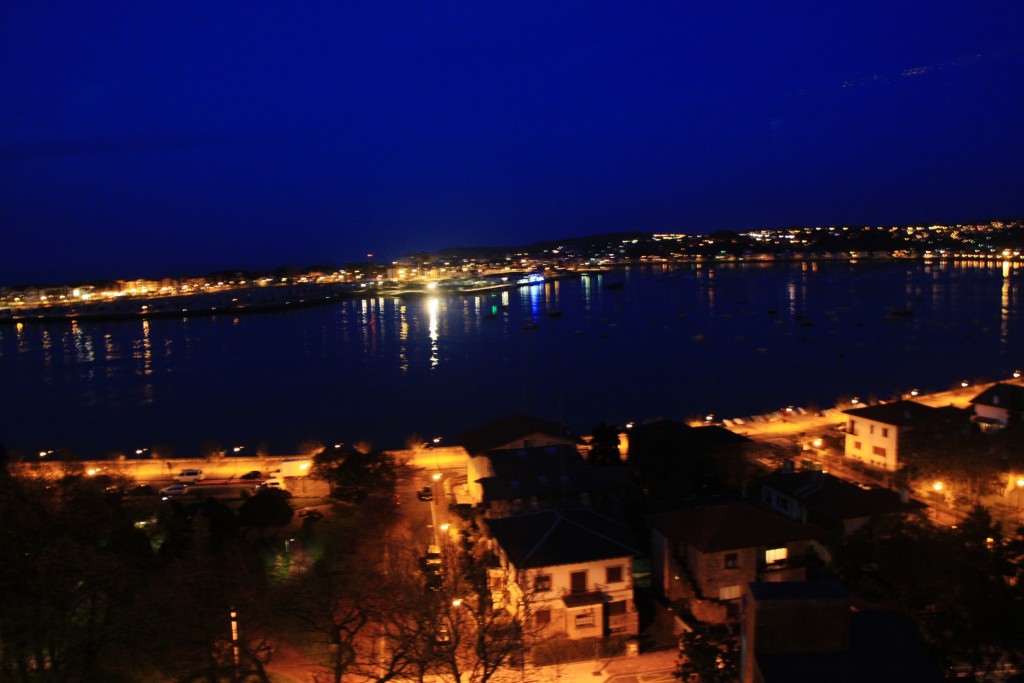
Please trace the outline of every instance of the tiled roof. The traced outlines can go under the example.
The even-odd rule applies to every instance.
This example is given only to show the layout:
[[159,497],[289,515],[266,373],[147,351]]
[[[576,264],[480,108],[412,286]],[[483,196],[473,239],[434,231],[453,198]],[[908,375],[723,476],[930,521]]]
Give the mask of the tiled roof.
[[584,444],[582,438],[563,425],[555,422],[518,414],[510,414],[459,435],[458,440],[468,453],[473,456],[504,447],[516,441],[534,434],[542,434],[555,438],[564,440],[567,444]]
[[781,516],[762,506],[746,502],[736,502],[703,507],[697,507],[652,515],[649,519],[652,526],[673,541],[681,541],[705,553],[762,546],[776,545],[799,540],[810,540],[819,536],[819,532],[808,526]]
[[586,462],[574,447],[566,445],[557,445],[520,449],[489,451],[484,455],[490,462],[493,476],[481,479],[485,500],[506,500],[534,496],[545,498],[572,495],[584,492],[595,492],[632,487],[633,483],[627,467],[623,465],[596,467]]
[[762,479],[762,486],[780,493],[800,502],[808,510],[833,520],[840,520],[902,512],[908,512],[924,508],[924,504],[915,500],[902,501],[898,492],[880,488],[866,489],[823,472],[788,472],[778,471]]
[[914,401],[902,400],[889,403],[884,403],[843,411],[848,415],[896,426],[902,426],[934,418],[937,414],[938,409]]
[[1024,386],[1002,383],[998,383],[991,386],[972,399],[970,403],[1009,409],[1024,409]]
[[516,568],[523,569],[580,563],[638,555],[639,551],[633,546],[629,529],[617,521],[588,509],[571,510],[546,510],[510,517],[485,520],[491,534]]
[[696,450],[751,442],[749,438],[717,425],[710,425],[698,427],[691,427],[683,423],[666,419],[639,424],[631,430],[630,443],[644,446],[648,445],[677,448],[683,450]]

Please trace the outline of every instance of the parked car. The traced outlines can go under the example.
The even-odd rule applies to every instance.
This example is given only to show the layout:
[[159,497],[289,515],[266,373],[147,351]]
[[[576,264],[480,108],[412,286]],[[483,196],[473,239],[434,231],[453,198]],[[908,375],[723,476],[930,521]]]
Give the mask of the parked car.
[[184,483],[174,483],[160,490],[159,492],[164,498],[183,496],[188,493],[188,485]]
[[442,559],[440,547],[435,544],[430,544],[427,548],[425,559],[425,564],[429,567],[432,565],[438,566],[442,564]]
[[263,477],[262,472],[253,470],[255,471],[250,471],[240,476],[239,479],[243,480],[247,480],[262,479]]
[[433,501],[433,491],[431,486],[427,485],[417,492],[417,498],[422,501]]
[[173,478],[175,482],[184,483],[192,483],[202,481],[204,477],[202,469],[183,469],[176,475]]
[[136,496],[140,497],[147,496],[155,496],[159,492],[150,485],[144,484],[133,487],[124,494],[127,496]]

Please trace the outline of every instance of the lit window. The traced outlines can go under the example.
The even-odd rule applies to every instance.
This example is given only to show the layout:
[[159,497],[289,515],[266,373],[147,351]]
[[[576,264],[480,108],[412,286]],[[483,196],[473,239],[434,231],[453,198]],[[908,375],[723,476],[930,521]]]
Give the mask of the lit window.
[[765,560],[768,565],[779,564],[784,563],[786,560],[788,555],[787,548],[783,546],[784,547],[772,548],[767,549],[765,553]]
[[720,600],[732,600],[740,598],[740,585],[733,585],[720,588],[719,597]]

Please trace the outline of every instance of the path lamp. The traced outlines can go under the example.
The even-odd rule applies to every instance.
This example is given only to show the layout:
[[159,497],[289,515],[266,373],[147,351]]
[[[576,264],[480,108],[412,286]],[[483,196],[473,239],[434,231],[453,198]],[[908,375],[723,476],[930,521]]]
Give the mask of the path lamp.
[[237,613],[235,608],[231,606],[230,614],[231,639],[233,660],[235,675],[235,680],[239,680],[240,668],[240,654],[239,633]]

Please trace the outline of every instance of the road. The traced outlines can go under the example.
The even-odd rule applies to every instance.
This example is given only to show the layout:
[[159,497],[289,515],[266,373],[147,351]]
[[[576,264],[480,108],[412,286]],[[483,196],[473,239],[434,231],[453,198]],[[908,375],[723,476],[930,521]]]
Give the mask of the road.
[[[773,414],[744,419],[744,424],[737,424],[732,420],[728,428],[755,441],[783,449],[789,457],[807,457],[822,463],[824,469],[846,480],[863,484],[878,484],[877,479],[849,466],[843,453],[846,417],[842,411],[859,406],[847,405],[816,413],[783,410]],[[903,398],[934,407],[954,406],[960,408],[970,408],[972,399],[994,384],[993,382],[956,387],[950,390],[925,394],[905,395]],[[929,504],[929,517],[938,525],[955,525],[962,516],[954,509],[930,498],[926,490],[916,492]],[[816,448],[811,445],[817,437],[829,437],[840,440],[838,449]],[[1024,386],[1024,378],[1012,377],[998,381]]]

